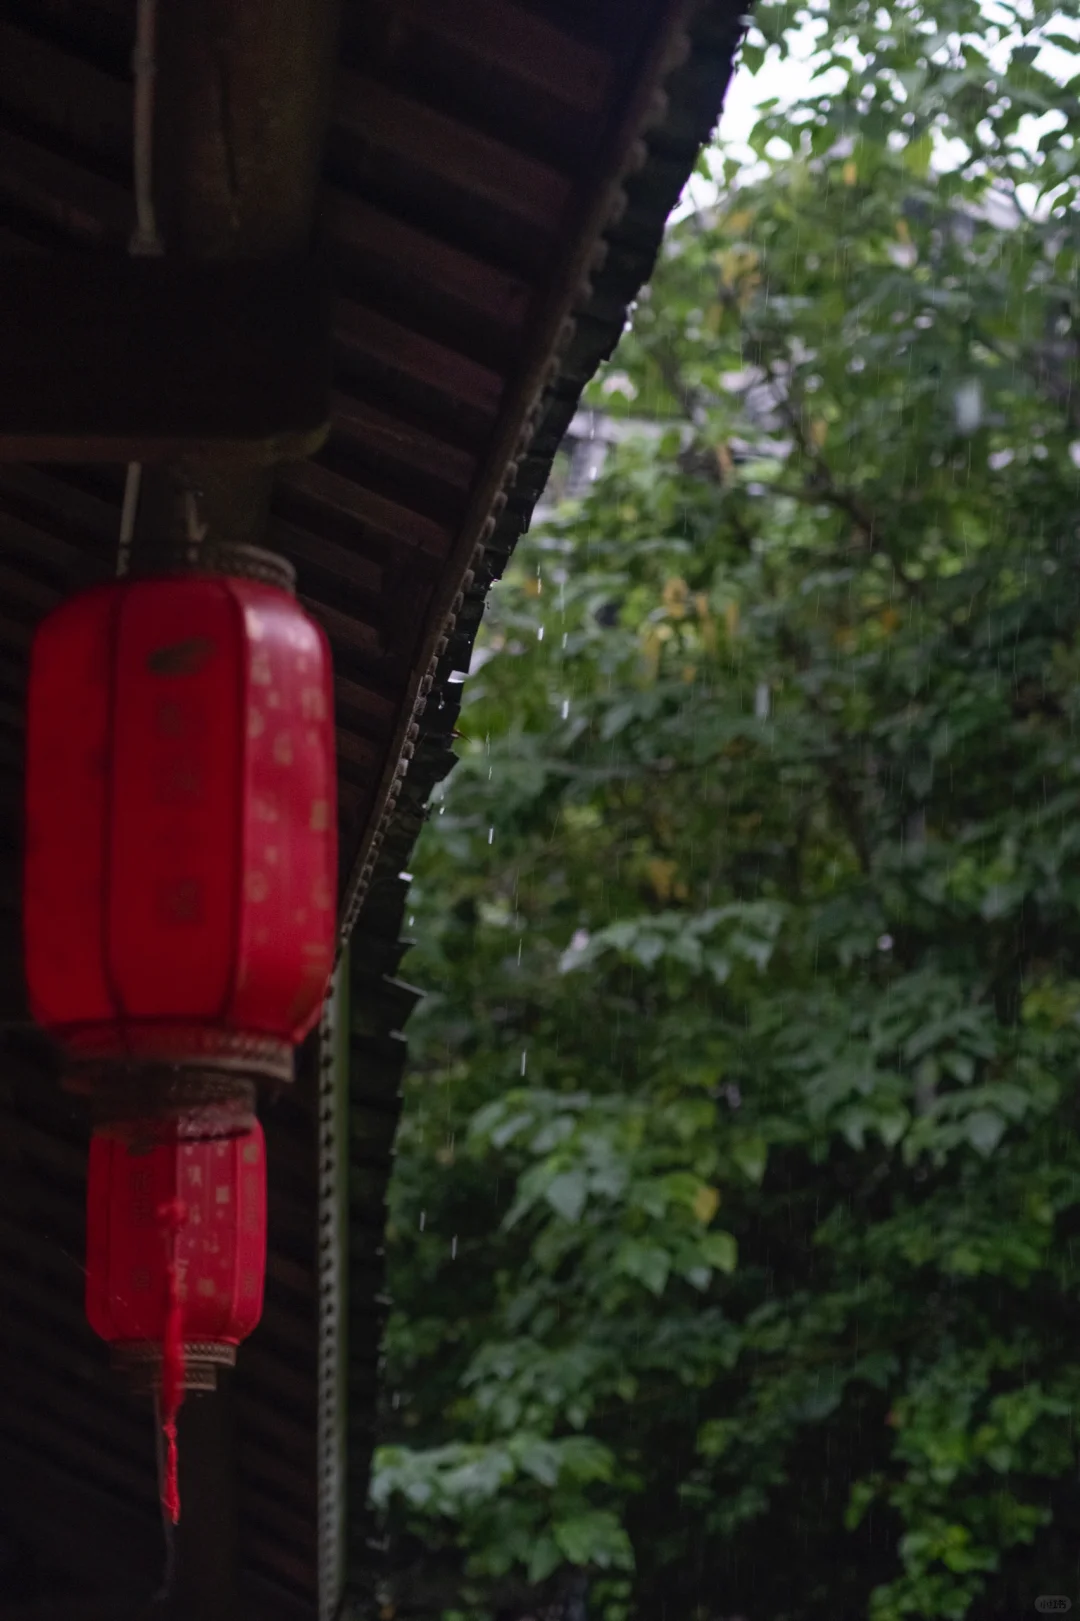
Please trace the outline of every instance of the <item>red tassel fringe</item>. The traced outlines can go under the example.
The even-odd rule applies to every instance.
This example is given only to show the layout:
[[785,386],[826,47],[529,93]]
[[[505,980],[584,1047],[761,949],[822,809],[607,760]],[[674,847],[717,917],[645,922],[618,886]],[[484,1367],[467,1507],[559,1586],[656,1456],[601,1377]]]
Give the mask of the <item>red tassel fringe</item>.
[[176,1252],[179,1232],[187,1217],[187,1209],[181,1200],[174,1200],[160,1207],[158,1214],[165,1234],[167,1249],[166,1282],[167,1293],[161,1368],[161,1428],[166,1444],[161,1498],[163,1510],[171,1524],[177,1525],[180,1515],[176,1414],[184,1398],[185,1370],[181,1308],[179,1299]]

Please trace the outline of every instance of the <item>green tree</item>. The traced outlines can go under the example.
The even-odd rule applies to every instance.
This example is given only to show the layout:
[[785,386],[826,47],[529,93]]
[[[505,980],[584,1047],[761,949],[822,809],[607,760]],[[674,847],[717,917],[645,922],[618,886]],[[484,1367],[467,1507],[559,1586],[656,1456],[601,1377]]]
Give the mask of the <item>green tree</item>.
[[[875,6],[843,0],[818,18],[829,75],[792,110],[764,109],[750,178],[726,170],[720,203],[673,226],[652,287],[595,398],[664,423],[661,436],[623,447],[585,498],[528,541],[494,598],[463,714],[463,757],[418,852],[412,973],[430,993],[412,1028],[415,1053],[393,1197],[386,1428],[374,1490],[390,1516],[400,1608],[482,1616],[587,1574],[591,1615],[691,1621],[1006,1617],[1047,1591],[1077,1595],[1075,1529],[1080,1513],[1073,1418],[1080,1395],[1080,1093],[1080,406],[1076,370],[1080,81],[1062,86],[1035,65],[1048,20],[998,8],[1016,37],[1002,46],[974,3]],[[799,6],[763,6],[743,54],[753,63],[803,16]],[[957,162],[944,172],[930,158],[942,139]],[[1042,117],[1046,133],[1025,142],[1023,116]]]

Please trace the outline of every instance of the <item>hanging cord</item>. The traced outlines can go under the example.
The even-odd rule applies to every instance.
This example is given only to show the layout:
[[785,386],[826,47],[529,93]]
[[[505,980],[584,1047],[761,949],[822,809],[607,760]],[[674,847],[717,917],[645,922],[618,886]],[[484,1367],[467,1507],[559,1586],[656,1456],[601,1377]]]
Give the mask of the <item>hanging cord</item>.
[[181,1515],[178,1483],[177,1414],[184,1397],[185,1381],[185,1363],[182,1330],[182,1315],[179,1294],[177,1254],[179,1233],[187,1218],[187,1209],[182,1201],[175,1199],[162,1205],[158,1212],[166,1243],[166,1307],[162,1347],[160,1391],[160,1430],[165,1442],[165,1453],[161,1495],[162,1506],[167,1522],[173,1527]]
[[134,173],[136,216],[136,227],[128,249],[134,255],[151,256],[161,254],[163,250],[156,223],[153,199],[152,170],[156,57],[156,0],[137,0],[136,45],[131,59],[134,78]]
[[[136,225],[129,243],[129,252],[135,256],[158,256],[164,251],[157,227],[153,199],[153,140],[156,61],[156,18],[157,0],[137,0],[136,45],[132,57],[134,85],[133,155]],[[127,466],[118,549],[117,576],[128,574],[141,488],[142,466],[134,461]]]

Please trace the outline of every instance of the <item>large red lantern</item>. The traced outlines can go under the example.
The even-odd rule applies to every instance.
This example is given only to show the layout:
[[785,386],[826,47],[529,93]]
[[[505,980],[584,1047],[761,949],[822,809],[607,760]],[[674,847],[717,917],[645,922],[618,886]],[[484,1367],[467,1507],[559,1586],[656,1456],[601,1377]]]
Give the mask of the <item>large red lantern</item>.
[[28,710],[25,960],[32,1011],[74,1059],[101,1066],[200,1065],[279,1077],[290,1074],[291,1049],[315,1023],[327,985],[335,948],[336,872],[335,758],[330,657],[324,637],[286,590],[253,579],[206,575],[119,580],[63,603],[39,628],[32,653]]
[[176,1413],[185,1390],[213,1388],[218,1367],[234,1361],[236,1345],[256,1327],[262,1310],[266,1240],[265,1148],[258,1123],[243,1135],[217,1139],[158,1141],[143,1145],[113,1134],[99,1133],[91,1141],[88,1184],[86,1310],[91,1327],[113,1347],[118,1360],[158,1389],[168,1451],[162,1501],[174,1522],[180,1513],[176,1482]]
[[63,604],[39,629],[32,652],[28,703],[24,919],[26,972],[32,1011],[73,1061],[68,1081],[93,1097],[97,1126],[90,1155],[86,1305],[90,1323],[142,1382],[157,1390],[167,1448],[162,1504],[176,1520],[176,1414],[186,1388],[206,1388],[260,1316],[265,1265],[266,1205],[263,1137],[253,1115],[255,1080],[289,1078],[293,1048],[318,1020],[336,945],[336,808],[332,676],[326,639],[293,600],[289,565],[243,548],[217,549],[222,573],[178,571],[98,587]]

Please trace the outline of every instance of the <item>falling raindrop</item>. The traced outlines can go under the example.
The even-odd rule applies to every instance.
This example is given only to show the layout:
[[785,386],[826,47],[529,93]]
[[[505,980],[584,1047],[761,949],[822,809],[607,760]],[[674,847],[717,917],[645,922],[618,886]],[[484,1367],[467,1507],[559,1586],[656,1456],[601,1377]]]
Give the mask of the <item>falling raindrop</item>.
[[493,844],[494,832],[494,828],[489,826],[488,835],[488,844],[491,845]]
[[570,703],[569,699],[564,699],[562,703],[561,714],[561,718],[564,720],[568,718],[570,707]]
[[538,627],[537,636],[538,641],[542,641],[544,637],[544,631],[545,627],[542,625]]
[[527,1051],[523,1048],[521,1055],[520,1073],[523,1077],[526,1073],[527,1059]]
[[457,1247],[458,1240],[457,1239],[457,1235],[453,1235],[451,1242],[451,1258],[452,1260],[456,1259]]
[[424,1232],[426,1221],[426,1211],[421,1209],[419,1220],[419,1231]]

